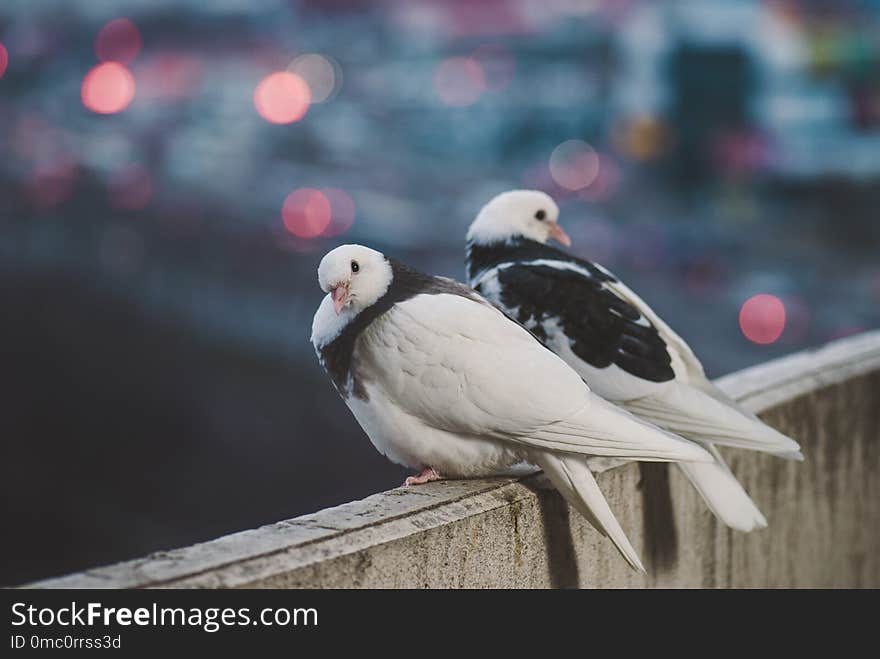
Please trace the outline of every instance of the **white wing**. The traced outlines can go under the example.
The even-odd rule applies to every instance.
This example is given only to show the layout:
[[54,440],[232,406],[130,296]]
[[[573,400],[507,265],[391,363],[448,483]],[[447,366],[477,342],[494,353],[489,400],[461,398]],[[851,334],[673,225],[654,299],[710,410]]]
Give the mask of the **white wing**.
[[704,449],[644,422],[594,395],[573,370],[520,326],[489,305],[455,295],[421,295],[401,303],[372,324],[359,338],[358,355],[375,381],[396,404],[432,427],[465,436],[488,436],[543,450],[647,460],[712,461]]

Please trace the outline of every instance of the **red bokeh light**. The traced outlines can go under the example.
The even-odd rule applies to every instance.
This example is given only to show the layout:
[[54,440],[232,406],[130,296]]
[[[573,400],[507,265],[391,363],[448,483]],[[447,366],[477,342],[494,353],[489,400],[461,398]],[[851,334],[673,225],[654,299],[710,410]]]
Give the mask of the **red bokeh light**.
[[134,60],[141,48],[142,43],[140,33],[133,22],[125,18],[119,18],[110,21],[102,27],[96,38],[95,45],[95,51],[98,59],[104,62],[115,62],[127,64]]
[[284,201],[281,212],[284,225],[288,232],[300,238],[314,238],[320,236],[330,225],[332,213],[331,204],[326,195],[321,191],[310,188],[300,188],[289,194]]
[[434,85],[436,93],[444,104],[454,107],[464,107],[472,104],[477,101],[486,88],[486,84],[483,69],[475,59],[463,57],[453,57],[443,60],[438,67],[434,79]]
[[351,227],[354,223],[356,211],[355,203],[349,195],[343,190],[335,188],[329,188],[322,191],[329,201],[331,209],[331,217],[330,222],[322,234],[325,237],[335,237],[345,234]]
[[295,122],[303,118],[307,112],[311,103],[311,91],[303,78],[296,74],[286,71],[281,71],[269,75],[259,83],[254,92],[254,104],[258,113],[268,122],[278,124],[285,124]]
[[98,65],[88,72],[83,81],[81,89],[82,101],[86,108],[98,114],[111,114],[121,112],[132,102],[135,94],[135,81],[129,70],[124,66],[115,62],[109,62]]
[[144,209],[148,204],[152,196],[152,179],[148,170],[140,164],[134,164],[126,167],[112,176],[109,183],[108,201],[114,209],[135,211]]
[[5,47],[1,42],[0,44],[0,78],[2,78],[6,71],[8,64],[8,52]]
[[786,313],[784,304],[778,297],[767,294],[759,294],[749,298],[742,306],[739,315],[739,323],[744,336],[752,342],[764,345],[774,343],[782,334],[785,327]]

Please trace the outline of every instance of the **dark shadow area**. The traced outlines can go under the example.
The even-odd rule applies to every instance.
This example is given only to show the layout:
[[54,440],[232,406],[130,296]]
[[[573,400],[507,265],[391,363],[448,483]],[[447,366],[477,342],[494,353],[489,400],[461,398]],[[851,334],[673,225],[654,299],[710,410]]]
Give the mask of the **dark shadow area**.
[[3,402],[0,417],[0,489],[4,503],[4,540],[0,545],[0,584],[9,585],[144,555],[151,551],[182,546],[359,498],[397,485],[405,473],[374,450],[313,359],[297,363],[253,356],[196,341],[191,335],[143,315],[136,307],[62,273],[20,278],[3,271],[0,300],[5,315],[0,326],[0,390]]
[[639,462],[640,477],[639,488],[642,496],[643,526],[646,560],[650,572],[660,572],[674,566],[678,557],[678,540],[669,481],[669,463]]
[[540,488],[528,479],[522,483],[535,493],[540,507],[543,526],[544,543],[547,548],[551,582],[552,588],[579,588],[579,572],[570,522],[568,505],[556,491]]

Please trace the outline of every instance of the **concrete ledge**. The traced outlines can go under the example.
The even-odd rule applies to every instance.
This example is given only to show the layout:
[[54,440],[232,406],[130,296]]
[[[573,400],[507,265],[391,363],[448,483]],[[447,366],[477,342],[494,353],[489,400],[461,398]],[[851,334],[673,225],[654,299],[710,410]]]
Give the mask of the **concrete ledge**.
[[195,545],[29,585],[36,588],[242,587],[880,587],[880,332],[871,332],[722,377],[718,385],[772,425],[801,441],[807,461],[799,464],[745,451],[726,451],[731,467],[769,519],[769,529],[744,535],[719,526],[678,470],[655,464],[597,464],[601,489],[648,567],[647,576],[631,571],[609,543],[566,506],[540,475],[519,478],[440,482],[414,488],[397,489],[319,512]]

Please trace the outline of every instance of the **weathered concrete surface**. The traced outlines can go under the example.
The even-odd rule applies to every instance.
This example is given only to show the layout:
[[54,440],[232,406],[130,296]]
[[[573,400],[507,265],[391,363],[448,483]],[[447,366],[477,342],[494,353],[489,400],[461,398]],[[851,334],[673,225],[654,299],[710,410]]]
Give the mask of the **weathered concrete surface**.
[[604,471],[598,480],[619,520],[645,561],[648,575],[633,573],[610,544],[565,505],[540,475],[525,478],[443,482],[378,494],[363,500],[201,544],[38,583],[33,587],[577,587],[880,587],[880,331],[846,339],[816,351],[801,353],[722,378],[718,384],[772,425],[801,441],[807,461],[795,464],[747,451],[726,451],[732,468],[769,519],[769,529],[745,535],[720,526],[679,472],[664,465],[630,463]]

